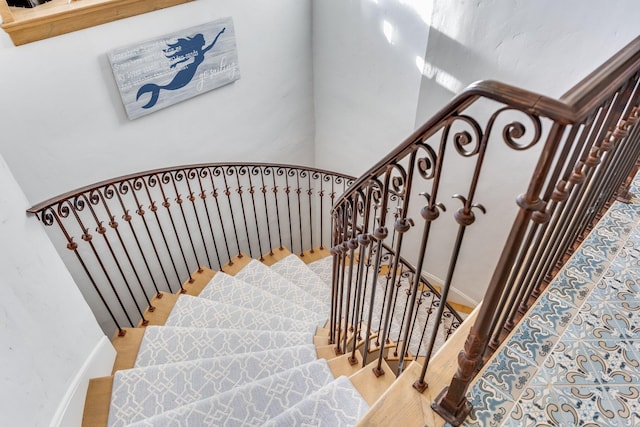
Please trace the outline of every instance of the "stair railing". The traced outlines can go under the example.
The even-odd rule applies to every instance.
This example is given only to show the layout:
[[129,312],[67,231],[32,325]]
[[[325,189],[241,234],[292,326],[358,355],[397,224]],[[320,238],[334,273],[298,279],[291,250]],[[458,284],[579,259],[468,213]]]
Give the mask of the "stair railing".
[[342,174],[307,167],[270,164],[219,164],[211,163],[159,169],[115,178],[69,192],[41,203],[28,210],[44,223],[72,274],[106,332],[115,326],[120,334],[124,333],[123,325],[135,326],[139,317],[145,325],[144,309],[148,305],[152,311],[151,296],[183,289],[185,280],[193,281],[192,272],[201,271],[203,266],[219,269],[236,255],[243,253],[258,259],[275,248],[287,248],[304,256],[304,250],[326,247],[330,240],[331,220],[330,212],[334,199],[352,183],[354,178]]
[[[418,302],[424,276],[439,268],[440,281],[442,301],[448,302],[450,291],[462,281],[477,281],[468,271],[487,262],[478,223],[488,224],[492,214],[499,222],[514,221],[509,232],[508,226],[484,248],[502,247],[485,282],[475,285],[486,289],[478,315],[458,359],[459,367],[449,386],[442,391],[433,407],[447,421],[458,426],[472,409],[465,393],[484,360],[499,344],[544,287],[632,171],[640,153],[639,99],[640,41],[639,37],[558,100],[497,82],[483,81],[469,87],[375,166],[365,173],[337,200],[334,210],[333,246],[334,266],[332,321],[339,349],[345,351],[350,327],[365,335],[364,355],[369,351],[369,336],[384,343],[391,335],[395,309],[403,310],[398,373],[402,372],[405,358],[417,356],[425,357],[421,375],[413,385],[421,393],[427,386],[425,375],[440,336],[447,304],[437,306],[433,327],[425,336],[415,335],[411,325],[420,312]],[[399,306],[392,287],[405,274],[402,259],[415,266],[407,303]],[[527,190],[517,198],[500,190],[505,180],[515,181],[530,174],[530,180],[521,183]],[[375,309],[383,309],[381,331],[374,331]],[[373,373],[384,375],[381,350]],[[508,177],[497,176],[504,170],[512,171]],[[412,354],[411,348],[420,348],[420,354]],[[390,280],[376,285],[387,274]]]

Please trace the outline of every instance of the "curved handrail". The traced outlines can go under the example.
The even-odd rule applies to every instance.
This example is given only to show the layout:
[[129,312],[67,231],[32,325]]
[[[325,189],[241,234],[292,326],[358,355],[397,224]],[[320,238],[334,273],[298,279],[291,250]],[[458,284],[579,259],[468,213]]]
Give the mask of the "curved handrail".
[[[388,266],[393,284],[402,273],[401,267],[408,258],[420,274],[426,262],[439,262],[446,267],[446,277],[443,281],[442,300],[446,301],[454,276],[458,277],[458,262],[470,239],[466,232],[487,209],[475,200],[483,183],[495,201],[501,182],[482,168],[491,155],[496,163],[506,156],[500,143],[515,151],[525,151],[539,144],[539,156],[531,166],[532,174],[521,196],[504,194],[516,200],[516,218],[498,218],[513,223],[505,238],[500,256],[490,267],[491,280],[479,285],[486,288],[483,303],[459,360],[459,368],[447,390],[437,400],[437,411],[451,423],[460,423],[471,407],[465,399],[466,389],[481,363],[527,309],[571,249],[629,174],[640,152],[640,54],[639,36],[558,99],[552,98],[495,81],[478,81],[464,90],[394,149],[356,180],[334,204],[333,252],[336,262],[333,290],[335,301],[331,325],[348,330],[339,323],[346,315],[369,325],[377,296],[361,293],[372,281],[361,272],[363,253],[372,258],[376,270],[381,266],[380,247],[393,247],[393,259]],[[425,374],[438,334],[437,328],[430,333],[421,376],[413,386],[421,392],[426,388]],[[396,302],[384,293],[386,312],[381,335],[383,342],[389,337]],[[418,315],[414,305],[421,278],[416,273],[403,318]],[[411,348],[411,330],[404,328],[398,371],[403,369],[404,358]],[[440,219],[448,206],[462,204],[446,221]],[[440,247],[452,252],[448,260],[439,255]],[[380,352],[376,373],[382,374],[382,356]],[[446,304],[441,304],[435,317],[440,319]],[[370,307],[368,320],[359,306]],[[442,192],[458,200],[448,203]],[[475,282],[474,278],[467,276],[463,280]]]
[[352,183],[356,178],[349,175],[317,168],[295,165],[271,163],[232,162],[203,163],[183,165],[160,168],[124,175],[117,177],[96,182],[96,183],[86,185],[50,198],[36,204],[27,210],[28,213],[35,214],[49,206],[90,191],[96,188],[103,187],[138,178],[145,176],[160,174],[181,170],[185,171],[191,169],[225,167],[259,167],[286,168],[309,171],[310,172],[336,176]]
[[[580,122],[616,88],[626,81],[640,65],[640,36],[639,36],[563,95],[559,100],[501,82],[490,80],[484,80],[472,83],[388,154],[360,176],[353,184],[349,190],[336,200],[337,204],[355,192],[364,182],[383,173],[387,165],[395,159],[407,155],[413,145],[428,136],[448,117],[461,111],[479,98],[490,99],[511,106],[538,116],[549,118],[560,124],[568,125]],[[617,77],[611,80],[611,74]]]
[[67,265],[103,326],[107,328],[112,322],[122,334],[122,324],[135,325],[138,316],[145,322],[145,307],[152,309],[151,297],[165,291],[185,290],[184,283],[193,283],[196,272],[201,274],[204,266],[219,270],[234,257],[244,254],[261,259],[279,247],[303,254],[306,250],[323,249],[329,243],[331,226],[330,210],[336,196],[344,191],[355,179],[348,175],[309,167],[283,164],[238,162],[234,163],[205,163],[162,168],[125,175],[78,188],[34,205],[28,211],[56,231],[50,235],[57,247],[70,256]]
[[388,164],[394,160],[405,156],[411,151],[414,144],[432,135],[447,118],[463,110],[479,98],[484,98],[510,105],[533,114],[543,115],[547,117],[569,123],[568,116],[572,116],[572,110],[564,103],[542,95],[495,81],[486,80],[476,82],[470,85],[409,136],[393,150],[360,176],[352,185],[350,190],[346,192],[336,200],[337,204],[349,196],[370,179],[383,173]]

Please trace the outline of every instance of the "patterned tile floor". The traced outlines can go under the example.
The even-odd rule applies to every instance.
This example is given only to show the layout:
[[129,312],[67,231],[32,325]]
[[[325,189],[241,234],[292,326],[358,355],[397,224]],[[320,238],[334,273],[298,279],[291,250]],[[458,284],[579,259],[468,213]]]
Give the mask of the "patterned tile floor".
[[[615,202],[569,262],[539,300],[470,390],[468,397],[475,406],[464,426],[640,426],[640,297],[640,200],[627,205]],[[632,185],[633,194],[640,194],[640,177]]]

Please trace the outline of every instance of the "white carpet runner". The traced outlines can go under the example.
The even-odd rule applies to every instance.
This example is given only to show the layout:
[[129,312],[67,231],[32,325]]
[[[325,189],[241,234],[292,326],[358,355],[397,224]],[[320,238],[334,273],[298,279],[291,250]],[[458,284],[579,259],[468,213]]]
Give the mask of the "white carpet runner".
[[312,339],[317,326],[325,323],[329,313],[330,287],[294,255],[290,255],[270,268],[257,261],[252,261],[234,277],[218,272],[198,297],[180,295],[164,327],[147,326],[134,368],[117,372],[114,381],[108,425],[113,426],[280,426],[311,425],[342,426],[355,425],[369,408],[346,377],[334,378],[325,361],[317,358]]
[[316,360],[315,346],[309,345],[300,346],[204,359],[118,371],[115,375],[113,390],[114,399],[111,404],[112,426],[123,426],[176,408],[182,405],[204,399],[230,390],[237,386],[247,384],[279,372]]
[[[392,296],[395,300],[395,307],[392,311],[389,334],[388,338],[392,341],[398,343],[403,339],[402,333],[406,327],[407,291],[411,286],[407,278],[397,278],[395,284],[391,284],[384,275],[379,275],[376,281],[376,285],[371,326],[372,333],[378,333],[382,325],[383,328],[386,314],[385,293],[385,287],[387,291],[387,300]],[[434,353],[445,343],[446,331],[454,319],[445,312],[443,320],[443,325],[438,325],[435,315],[438,307],[439,301],[432,293],[424,292],[417,299],[412,322],[409,352],[414,355],[424,355],[426,346],[425,341],[429,339],[429,335],[434,328],[440,326],[434,345]],[[332,259],[328,257],[308,265],[309,269],[324,282],[331,283],[332,267]],[[372,288],[370,284],[364,291],[365,307],[368,307],[371,299]],[[366,325],[369,314],[367,308],[361,315],[361,321]],[[351,300],[355,300],[355,277],[353,279],[351,293]],[[372,270],[367,281],[371,283]],[[396,349],[392,349],[391,354],[395,353]],[[401,351],[399,345],[397,351]]]

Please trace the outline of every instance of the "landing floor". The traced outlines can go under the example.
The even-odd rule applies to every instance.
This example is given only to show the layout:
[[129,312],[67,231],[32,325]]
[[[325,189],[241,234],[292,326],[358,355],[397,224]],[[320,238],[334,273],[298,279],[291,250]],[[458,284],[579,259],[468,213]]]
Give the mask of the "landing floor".
[[[469,426],[640,426],[640,297],[640,201],[636,200],[631,204],[615,203],[543,295],[469,392],[469,397],[475,408],[464,424]],[[640,177],[632,185],[632,192],[640,196]]]

